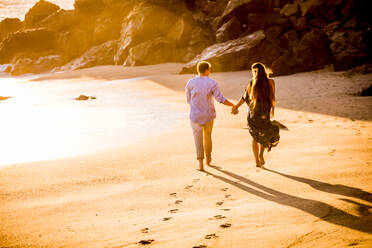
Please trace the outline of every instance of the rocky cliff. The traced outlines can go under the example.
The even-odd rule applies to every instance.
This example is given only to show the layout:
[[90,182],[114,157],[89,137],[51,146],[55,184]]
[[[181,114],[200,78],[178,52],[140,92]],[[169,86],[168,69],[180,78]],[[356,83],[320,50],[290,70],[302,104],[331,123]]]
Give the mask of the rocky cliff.
[[114,64],[126,66],[146,65],[168,62],[181,62],[185,63],[182,73],[193,73],[197,62],[204,59],[212,62],[214,71],[227,71],[248,69],[253,62],[261,61],[271,68],[276,76],[312,70],[320,69],[327,65],[333,65],[334,70],[348,70],[371,62],[371,23],[368,14],[369,6],[366,0],[193,0],[75,0],[74,10],[64,10],[55,5],[44,0],[40,0],[26,13],[24,21],[8,18],[0,22],[0,64],[12,63],[11,73],[18,75],[31,72],[38,73],[53,70],[82,68],[105,64]]

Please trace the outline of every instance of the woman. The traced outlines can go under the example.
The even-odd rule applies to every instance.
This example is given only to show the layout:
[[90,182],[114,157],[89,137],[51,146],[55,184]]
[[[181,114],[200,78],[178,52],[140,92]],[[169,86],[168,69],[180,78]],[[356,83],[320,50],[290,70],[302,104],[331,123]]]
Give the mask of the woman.
[[252,144],[252,148],[256,162],[256,167],[261,167],[265,164],[264,155],[264,149],[267,148],[269,152],[272,147],[276,146],[279,141],[279,130],[278,126],[272,124],[270,117],[274,117],[275,103],[275,84],[273,79],[269,78],[269,72],[262,63],[254,63],[252,66],[252,72],[253,78],[247,86],[243,95],[239,102],[233,107],[233,113],[237,113],[240,106],[245,102],[249,107],[249,111],[247,119],[250,133],[253,138]]

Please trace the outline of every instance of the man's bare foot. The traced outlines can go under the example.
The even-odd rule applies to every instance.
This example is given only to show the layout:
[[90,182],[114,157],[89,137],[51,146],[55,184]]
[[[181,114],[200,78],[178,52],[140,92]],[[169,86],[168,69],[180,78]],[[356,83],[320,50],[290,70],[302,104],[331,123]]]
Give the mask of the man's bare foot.
[[197,170],[201,171],[204,171],[204,168],[203,159],[199,159],[198,162],[199,160],[199,169]]
[[212,158],[207,158],[206,161],[206,163],[209,167],[211,164]]

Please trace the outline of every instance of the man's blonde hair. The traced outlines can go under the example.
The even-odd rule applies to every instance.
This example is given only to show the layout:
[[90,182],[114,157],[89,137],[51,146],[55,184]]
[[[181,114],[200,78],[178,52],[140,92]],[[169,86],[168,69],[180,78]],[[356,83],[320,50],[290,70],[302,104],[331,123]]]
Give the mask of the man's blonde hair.
[[197,71],[199,74],[203,73],[207,70],[211,68],[211,64],[209,62],[205,61],[200,61],[199,63],[198,61],[197,67]]

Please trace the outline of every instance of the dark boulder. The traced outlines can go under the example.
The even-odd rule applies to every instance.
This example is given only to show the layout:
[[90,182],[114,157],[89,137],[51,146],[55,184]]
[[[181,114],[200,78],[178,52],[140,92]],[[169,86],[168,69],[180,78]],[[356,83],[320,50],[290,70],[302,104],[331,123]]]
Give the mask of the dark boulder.
[[243,15],[244,19],[248,12],[249,13],[259,13],[266,12],[270,9],[272,8],[272,1],[270,0],[230,0],[227,5],[222,15],[223,19],[226,21],[232,18],[232,16],[236,16],[240,19],[239,17]]
[[331,22],[336,21],[341,18],[341,8],[343,0],[326,0],[328,1],[320,0],[308,0],[301,3],[300,4],[302,12],[302,15],[306,17],[309,21],[310,20],[319,18],[327,20]]
[[29,9],[25,16],[25,18],[24,22],[26,27],[28,28],[33,27],[37,27],[38,22],[39,22],[48,16],[60,9],[58,5],[42,0],[38,1],[33,7]]
[[136,66],[145,65],[158,64],[168,62],[177,62],[175,56],[176,56],[175,49],[175,44],[171,39],[161,37],[141,43],[129,49],[129,54],[124,62],[124,66]]
[[58,50],[58,46],[55,33],[47,29],[43,28],[37,29],[32,29],[20,31],[13,33],[9,34],[3,41],[0,45],[0,64],[9,63],[17,56],[26,57],[38,58],[49,54],[54,53]]
[[331,48],[333,53],[334,65],[334,69],[337,71],[347,70],[352,68],[362,63],[367,59],[368,55],[366,51],[368,45],[364,40],[364,35],[363,31],[346,30],[344,31],[339,31],[334,33],[331,38]]
[[283,33],[283,29],[279,26],[273,26],[271,27],[265,31],[265,35],[267,39],[272,40],[276,40],[280,39],[281,34]]
[[289,51],[282,55],[278,58],[272,63],[271,68],[272,71],[274,76],[288,75],[304,71],[307,69],[300,65],[295,56],[295,55],[292,50],[289,50]]
[[7,38],[6,37],[9,33],[13,33],[21,29],[23,26],[22,22],[17,18],[6,18],[0,22],[0,43],[3,39]]
[[306,19],[305,17],[301,17],[297,18],[295,16],[291,16],[289,20],[293,25],[296,31],[298,31],[303,34],[309,31],[310,29],[310,25]]
[[204,49],[214,44],[214,40],[212,35],[209,30],[203,28],[199,26],[194,26],[193,28],[192,26],[191,36],[188,43],[185,47],[178,47],[177,52],[177,61],[187,62],[191,60],[196,56],[201,53]]
[[292,30],[287,32],[283,35],[282,40],[284,42],[284,46],[283,47],[288,50],[289,50],[297,46],[298,46],[299,40],[297,32],[294,30]]
[[337,22],[333,22],[329,24],[328,24],[322,28],[322,31],[329,37],[333,35],[335,31],[339,28],[341,23],[340,21],[335,21]]
[[254,32],[258,30],[265,30],[273,26],[277,25],[287,29],[291,24],[290,23],[286,17],[278,13],[271,13],[267,14],[265,13],[261,14],[253,13],[249,13],[247,17],[247,28],[244,34],[245,35]]
[[327,36],[321,31],[317,29],[313,29],[313,30],[304,35],[301,39],[297,46],[295,46],[293,50],[296,57],[301,66],[305,67],[307,71],[308,70],[314,70],[322,68],[326,65],[332,63],[332,53],[329,46],[329,42]]
[[302,37],[300,41],[298,41],[296,32],[292,31],[287,32],[284,36],[285,36],[288,44],[289,50],[282,55],[273,62],[271,67],[275,76],[282,75],[286,75],[299,72],[320,69],[329,64],[332,63],[332,55],[331,51],[329,47],[329,42],[325,34],[319,30],[314,29]]
[[114,65],[114,57],[117,50],[118,40],[111,40],[113,41],[108,41],[100,45],[92,47],[87,51],[80,57],[70,62],[62,67],[55,69],[58,70],[73,70],[91,67],[101,65]]
[[130,49],[132,47],[149,40],[168,35],[177,21],[179,17],[172,12],[156,5],[152,5],[140,3],[131,11],[124,21],[122,26],[120,43],[118,51],[115,57],[116,64],[123,64],[127,57]]
[[186,64],[181,73],[196,73],[196,65],[199,61],[206,60],[212,63],[213,71],[233,71],[245,69],[250,68],[251,64],[257,61],[258,54],[256,48],[265,38],[265,33],[261,30],[252,34],[233,40],[222,43],[215,44],[203,50],[204,51],[193,59],[193,60]]
[[280,41],[278,40],[272,40],[266,39],[260,43],[255,49],[256,53],[254,57],[254,61],[251,62],[261,62],[269,66],[278,58],[283,54],[286,52],[281,45]]
[[372,96],[372,85],[368,86],[370,87],[363,88],[353,95],[360,96]]
[[368,74],[372,73],[372,62],[368,62],[366,63],[361,65],[353,68],[344,73],[345,76],[352,76],[358,74]]
[[299,13],[299,7],[297,3],[289,4],[289,3],[287,4],[281,9],[280,14],[281,14],[288,17],[291,16],[297,16]]
[[28,58],[22,58],[16,61],[11,71],[11,74],[15,76],[30,73],[42,73],[50,71],[56,67],[63,65],[66,61],[65,57],[62,55],[51,55],[43,57],[42,57],[36,60],[32,60]]
[[216,34],[216,38],[217,42],[223,42],[234,39],[238,38],[242,32],[242,28],[240,23],[238,19],[235,17],[233,17],[221,27],[217,30]]
[[285,43],[282,39],[282,35],[283,29],[279,26],[274,26],[265,31],[265,40],[259,44],[256,48],[257,53],[256,58],[256,60],[265,64],[269,66],[279,57],[284,53],[285,53],[288,48],[286,48]]
[[273,0],[272,7],[275,8],[279,8],[279,9],[285,6],[285,5],[290,3],[294,1],[290,0]]

